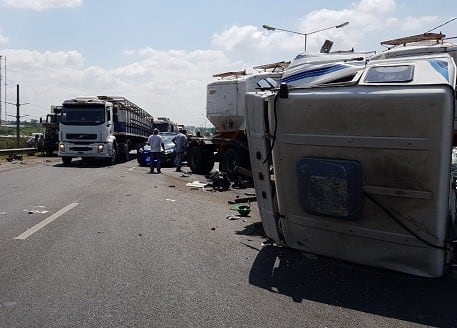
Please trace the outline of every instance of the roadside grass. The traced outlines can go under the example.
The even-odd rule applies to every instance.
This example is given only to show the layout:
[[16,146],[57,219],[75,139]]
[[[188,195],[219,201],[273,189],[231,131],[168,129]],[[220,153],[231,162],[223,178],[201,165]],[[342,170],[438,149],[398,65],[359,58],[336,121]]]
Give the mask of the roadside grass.
[[14,137],[0,137],[0,149],[7,149],[22,148],[26,148],[27,146],[26,142],[28,138],[29,137],[20,137],[19,143],[19,147],[17,147],[16,138]]
[[[8,126],[0,126],[0,150],[14,149],[19,148],[28,148],[27,144],[27,140],[31,137],[33,133],[44,133],[43,127],[38,126],[22,126],[20,129],[20,134],[19,143],[17,143],[16,136],[16,128]],[[0,154],[0,164],[6,161],[9,156],[8,154]],[[37,151],[36,153],[26,154],[17,154],[25,157],[33,157],[39,155]]]
[[29,126],[23,127],[20,129],[20,133],[19,146],[17,145],[16,138],[16,129],[11,127],[0,126],[0,149],[26,148],[27,146],[26,142],[32,135],[32,133],[44,133],[43,128],[39,127],[35,127]]

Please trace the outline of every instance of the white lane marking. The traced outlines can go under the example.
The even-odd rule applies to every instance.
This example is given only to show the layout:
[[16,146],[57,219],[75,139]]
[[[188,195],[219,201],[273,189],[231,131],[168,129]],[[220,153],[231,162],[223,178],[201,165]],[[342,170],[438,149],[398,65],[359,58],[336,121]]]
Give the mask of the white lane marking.
[[72,203],[61,209],[54,214],[32,227],[16,237],[15,238],[15,239],[20,240],[24,240],[30,236],[58,218],[79,204],[80,203]]

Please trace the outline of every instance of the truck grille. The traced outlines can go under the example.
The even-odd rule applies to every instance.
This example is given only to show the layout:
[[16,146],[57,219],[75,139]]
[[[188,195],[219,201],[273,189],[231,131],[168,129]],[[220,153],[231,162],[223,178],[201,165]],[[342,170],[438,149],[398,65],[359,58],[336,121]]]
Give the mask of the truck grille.
[[97,138],[97,134],[66,134],[66,138],[69,140],[96,140]]
[[93,149],[90,147],[70,147],[69,149],[73,151],[90,151]]

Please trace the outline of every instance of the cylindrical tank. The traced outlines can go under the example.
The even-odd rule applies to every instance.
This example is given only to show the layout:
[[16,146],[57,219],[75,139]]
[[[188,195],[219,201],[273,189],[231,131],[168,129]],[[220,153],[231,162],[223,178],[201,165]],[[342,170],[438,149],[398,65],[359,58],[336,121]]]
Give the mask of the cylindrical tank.
[[207,87],[207,106],[206,111],[208,120],[212,123],[218,132],[227,132],[232,131],[245,130],[245,93],[252,92],[259,88],[257,82],[263,79],[271,78],[279,83],[282,73],[278,72],[262,72],[250,75],[234,75],[209,83]]

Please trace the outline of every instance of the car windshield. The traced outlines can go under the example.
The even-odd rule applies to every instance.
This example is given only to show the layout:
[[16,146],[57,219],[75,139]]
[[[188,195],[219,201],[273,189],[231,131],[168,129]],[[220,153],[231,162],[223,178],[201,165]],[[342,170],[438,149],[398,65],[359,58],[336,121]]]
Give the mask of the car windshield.
[[166,144],[167,143],[171,143],[173,138],[176,136],[174,135],[162,135],[163,142]]

